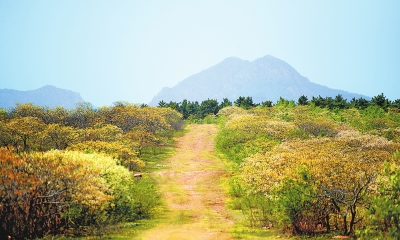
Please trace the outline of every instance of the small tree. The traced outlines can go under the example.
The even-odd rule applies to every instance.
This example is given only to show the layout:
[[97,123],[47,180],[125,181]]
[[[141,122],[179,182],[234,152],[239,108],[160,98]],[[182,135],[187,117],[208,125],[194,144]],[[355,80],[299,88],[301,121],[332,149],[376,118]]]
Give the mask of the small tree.
[[273,106],[273,102],[269,100],[265,101],[264,100],[261,104],[262,107],[272,107]]
[[156,106],[162,108],[167,107],[167,103],[162,100],[158,103],[158,106]]
[[210,114],[214,114],[214,115],[218,113],[219,109],[219,105],[217,100],[209,99],[204,101],[200,104],[199,115],[200,118],[204,118],[206,116]]
[[308,105],[309,102],[307,97],[304,95],[303,95],[299,97],[298,101],[298,105]]
[[253,103],[252,97],[244,97],[240,96],[235,102],[234,100],[234,105],[240,107],[244,109],[249,109],[256,106],[257,105]]
[[334,102],[334,107],[337,108],[342,109],[346,108],[347,104],[347,100],[343,98],[341,94],[339,94],[335,97]]
[[228,100],[230,99],[224,98],[223,99],[223,100],[220,105],[220,109],[224,108],[225,107],[232,106],[232,102],[230,101]]
[[391,104],[391,102],[385,97],[383,93],[380,93],[382,94],[376,96],[372,98],[371,103],[373,105],[374,105],[378,106],[382,108],[386,111],[388,110],[388,108]]
[[[369,224],[367,228],[359,233],[362,239],[400,239],[400,167],[394,163],[386,163],[386,164],[382,172],[382,176],[379,180],[379,195],[372,198],[372,203],[370,208],[368,209],[367,214],[369,217]],[[400,151],[394,154],[393,159],[400,160]]]

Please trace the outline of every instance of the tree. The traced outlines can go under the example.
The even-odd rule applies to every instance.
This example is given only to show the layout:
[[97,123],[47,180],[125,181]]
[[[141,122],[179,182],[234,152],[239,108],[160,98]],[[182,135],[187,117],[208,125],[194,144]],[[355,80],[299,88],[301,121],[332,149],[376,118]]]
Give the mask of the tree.
[[179,110],[179,111],[183,116],[184,119],[187,119],[189,115],[188,106],[189,102],[185,99],[184,99],[181,104]]
[[79,141],[79,135],[80,132],[69,126],[64,126],[59,124],[53,123],[52,124],[48,124],[45,129],[45,133],[49,140],[48,140],[51,146],[52,145],[54,149],[64,150],[65,149],[69,146],[75,144]]
[[39,106],[36,106],[31,103],[27,103],[21,104],[22,103],[17,103],[15,108],[14,108],[10,111],[10,115],[12,118],[23,117],[33,117],[42,118],[44,113],[44,111],[43,107]]
[[68,117],[67,121],[66,119],[68,125],[71,126],[83,129],[94,125],[95,113],[95,111],[92,104],[88,102],[81,102],[76,104],[76,109],[72,110]]
[[378,95],[373,97],[371,101],[371,105],[375,105],[380,107],[387,111],[389,106],[391,105],[391,102],[385,97],[383,93],[382,93]]
[[371,103],[367,100],[361,97],[362,98],[357,99],[353,98],[352,99],[350,102],[350,106],[358,109],[363,109],[367,108],[370,104]]
[[307,97],[304,95],[303,95],[299,97],[298,101],[298,105],[308,105],[309,102]]
[[82,139],[81,141],[97,141],[112,142],[120,140],[122,136],[123,132],[120,128],[114,125],[110,124],[96,124],[94,127],[81,130],[80,132]]
[[[83,226],[96,219],[95,215],[105,210],[108,202],[112,199],[105,181],[101,181],[100,174],[103,166],[110,168],[112,164],[102,164],[101,156],[96,156],[97,165],[93,163],[87,155],[74,153],[50,152],[43,154],[39,153],[31,155],[19,156],[0,148],[0,160],[2,167],[0,177],[0,226],[11,236],[21,239],[26,238],[33,239],[42,236],[46,233],[59,233],[62,229],[67,230],[72,221]],[[109,163],[113,161],[109,159]]]
[[102,115],[107,117],[105,123],[111,124],[116,126],[123,130],[124,133],[128,132],[132,129],[139,124],[139,108],[133,105],[117,105],[113,107],[108,109],[102,109]]
[[[386,140],[378,137],[368,136],[359,137],[347,137],[335,139],[318,139],[282,144],[263,155],[257,154],[245,160],[243,171],[243,177],[255,192],[261,192],[267,195],[271,195],[275,189],[280,187],[284,179],[288,178],[297,181],[303,181],[295,171],[300,167],[308,169],[312,183],[315,188],[315,193],[310,196],[330,204],[331,214],[339,214],[342,219],[341,229],[346,236],[353,233],[355,225],[362,219],[360,208],[366,205],[367,196],[373,191],[372,185],[385,159],[389,157],[396,147]],[[302,194],[310,194],[309,191]]]
[[395,108],[396,108],[400,109],[400,99],[395,99],[397,100],[393,101],[391,106]]
[[[191,117],[196,117],[200,114],[198,114],[200,110],[200,105],[197,101],[193,102],[191,102],[189,101],[186,107],[186,111],[187,111],[188,118]],[[185,117],[182,118],[186,119]]]
[[346,108],[347,104],[347,103],[346,99],[343,98],[341,94],[339,94],[335,97],[334,102],[334,103],[333,107],[336,108],[342,109]]
[[253,102],[252,97],[244,97],[240,96],[235,102],[234,100],[234,105],[240,107],[244,109],[249,109],[256,106]]
[[214,114],[214,115],[218,113],[219,109],[219,105],[217,100],[211,99],[207,99],[209,100],[205,100],[200,104],[199,111],[199,116],[200,118],[204,118],[206,116],[210,114]]
[[295,105],[295,104],[294,100],[288,100],[281,97],[279,97],[281,98],[277,101],[276,106],[287,107],[294,107]]
[[262,107],[272,107],[273,106],[273,102],[269,100],[265,101],[264,100],[261,104]]
[[175,102],[171,101],[168,103],[168,107],[173,109],[179,112],[180,104],[180,103]]
[[163,108],[167,107],[167,103],[162,100],[158,103],[158,107]]
[[318,98],[312,97],[311,103],[312,103],[316,106],[317,106],[321,108],[326,108],[333,109],[334,105],[334,100],[330,97],[322,98],[320,95]]
[[[172,128],[169,129],[173,129],[177,131],[182,129],[184,124],[182,120],[183,117],[182,114],[181,114],[174,110],[169,108],[161,108],[163,109],[159,109],[158,113],[166,120],[168,125]],[[190,109],[192,109],[189,107],[193,105],[193,103],[189,102],[188,105],[188,112],[189,114],[194,114],[194,110],[193,113],[192,113]]]
[[[12,144],[18,151],[22,146],[22,151],[29,151],[36,143],[40,144],[39,141],[42,136],[39,134],[45,129],[45,125],[42,120],[36,117],[31,117],[20,117],[11,119],[6,125],[6,128]],[[38,147],[40,146],[35,146]]]
[[63,107],[58,106],[54,108],[45,108],[44,111],[42,118],[43,122],[47,124],[51,124],[52,123],[56,124],[65,125],[67,124],[67,120],[69,117],[70,113],[71,112]]
[[0,108],[0,121],[6,121],[8,118],[8,114],[6,110],[2,108]]
[[367,217],[369,215],[367,228],[361,231],[360,231],[362,239],[400,239],[400,168],[398,165],[398,160],[400,160],[400,154],[398,152],[393,155],[392,161],[386,163],[378,182],[378,187],[379,195],[371,197],[372,201],[370,208],[366,211]]
[[232,102],[230,101],[228,100],[230,99],[224,98],[223,99],[221,103],[220,102],[219,108],[222,109],[222,108],[232,106]]

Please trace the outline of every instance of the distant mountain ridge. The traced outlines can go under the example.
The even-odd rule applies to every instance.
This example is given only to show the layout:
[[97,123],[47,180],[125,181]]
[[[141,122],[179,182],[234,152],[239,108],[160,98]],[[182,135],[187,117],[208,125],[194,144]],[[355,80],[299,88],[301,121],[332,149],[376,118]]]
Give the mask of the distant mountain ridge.
[[35,90],[24,91],[20,91],[11,89],[0,89],[0,107],[4,108],[8,108],[15,107],[15,103],[32,103],[36,105],[51,107],[61,106],[69,109],[74,108],[76,103],[84,101],[80,94],[76,92],[69,90],[59,88],[49,85],[43,87]]
[[180,82],[172,88],[164,87],[152,100],[149,105],[155,106],[162,100],[166,102],[172,101],[179,102],[185,99],[192,101],[202,101],[208,99],[216,99],[220,101],[225,97],[232,101],[236,100],[240,96],[251,96],[256,104],[268,100],[275,102],[281,97],[291,100],[297,101],[300,96],[304,95],[311,99],[311,97],[334,97],[340,94],[349,101],[353,97],[358,98],[362,97],[366,99],[370,99],[370,97],[337,89],[333,89],[311,82],[305,77],[301,76],[294,68],[287,63],[272,56],[268,55],[251,62],[234,57],[227,58],[218,64],[191,76]]

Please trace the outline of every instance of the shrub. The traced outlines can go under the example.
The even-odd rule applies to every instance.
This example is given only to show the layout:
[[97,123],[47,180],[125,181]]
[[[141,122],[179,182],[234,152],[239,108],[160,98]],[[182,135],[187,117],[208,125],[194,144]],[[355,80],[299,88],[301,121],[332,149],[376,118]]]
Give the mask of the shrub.
[[338,132],[334,123],[324,120],[315,120],[313,121],[304,121],[297,123],[298,128],[309,134],[310,134],[315,137],[335,137]]
[[398,162],[400,159],[400,152],[397,152],[393,155],[392,162],[386,163],[379,181],[379,195],[375,196],[372,196],[372,203],[370,207],[366,212],[368,219],[368,224],[366,228],[358,232],[361,239],[400,239],[400,169]]
[[151,210],[156,204],[155,198],[157,195],[154,189],[148,188],[148,184],[134,180],[131,173],[125,167],[118,165],[115,159],[99,154],[87,154],[80,152],[55,150],[44,153],[35,153],[28,155],[16,155],[5,149],[0,149],[0,163],[2,167],[0,177],[0,227],[3,232],[15,238],[27,238],[31,239],[44,236],[46,234],[67,234],[82,235],[93,229],[99,229],[107,223],[123,220],[132,220],[149,216]]

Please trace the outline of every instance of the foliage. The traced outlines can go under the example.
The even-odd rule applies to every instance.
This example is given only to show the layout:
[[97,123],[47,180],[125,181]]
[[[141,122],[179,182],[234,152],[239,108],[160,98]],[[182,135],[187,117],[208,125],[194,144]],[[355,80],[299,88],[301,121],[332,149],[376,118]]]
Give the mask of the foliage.
[[389,107],[391,104],[390,100],[389,100],[385,97],[383,93],[380,94],[372,98],[371,103],[371,105],[379,106],[380,107],[386,111],[387,111]]
[[329,231],[333,228],[341,230],[344,235],[354,234],[356,229],[363,229],[367,224],[365,211],[372,202],[372,196],[378,196],[376,177],[383,167],[383,163],[400,147],[396,142],[398,138],[398,130],[400,126],[399,113],[393,109],[386,111],[381,107],[373,105],[361,109],[351,108],[342,104],[345,100],[339,96],[332,100],[332,108],[321,108],[312,102],[308,105],[295,106],[289,101],[282,99],[273,107],[265,108],[258,107],[247,110],[233,107],[223,108],[217,115],[226,117],[226,121],[216,139],[217,150],[237,164],[238,170],[230,183],[231,207],[242,210],[249,224],[257,226],[266,226],[272,224],[297,234],[313,234],[317,232]]
[[256,106],[257,105],[253,103],[252,97],[244,97],[240,96],[237,100],[234,101],[234,105],[238,107],[240,107],[244,109],[249,109]]
[[275,208],[274,210],[275,214],[275,220],[280,227],[284,229],[290,229],[292,233],[299,234],[309,234],[315,232],[321,228],[326,227],[329,221],[326,221],[329,216],[326,210],[326,204],[318,198],[313,197],[315,194],[314,186],[310,182],[310,175],[306,172],[299,172],[298,174],[302,176],[302,180],[296,180],[287,178],[282,181],[282,184],[273,191],[273,195],[277,196],[274,202]]
[[139,157],[141,149],[166,147],[171,141],[174,132],[183,128],[182,115],[174,110],[140,106],[124,102],[117,102],[113,106],[96,109],[89,103],[79,103],[76,109],[67,110],[59,107],[51,109],[29,104],[19,104],[13,109],[1,112],[0,127],[0,163],[2,167],[0,177],[0,238],[10,236],[21,239],[39,237],[58,234],[71,235],[102,234],[107,224],[131,221],[152,216],[154,208],[160,203],[154,183],[146,174],[139,180],[133,178],[132,171],[142,170],[146,162]]
[[18,153],[20,151],[41,150],[41,140],[43,137],[41,133],[45,128],[45,124],[40,119],[36,117],[27,116],[25,117],[20,117],[14,118],[7,122],[1,124],[0,130],[1,132],[1,140],[5,146],[9,145],[14,146]]
[[128,141],[108,142],[100,141],[86,141],[86,142],[75,144],[67,149],[72,150],[79,151],[89,153],[94,153],[92,152],[107,154],[107,155],[119,160],[120,163],[131,171],[135,170],[139,170],[145,166],[145,164],[142,160],[138,158],[138,154],[131,146],[133,145]]
[[135,180],[130,172],[122,166],[118,165],[115,159],[97,154],[88,154],[71,151],[52,151],[19,156],[5,149],[0,149],[0,160],[3,167],[0,182],[0,218],[3,231],[16,238],[26,237],[31,238],[40,237],[46,234],[66,233],[83,234],[90,227],[100,227],[107,223],[124,220],[134,220],[149,216],[153,207],[157,204],[155,188],[148,188],[148,183]]
[[298,105],[308,105],[309,102],[307,97],[304,95],[303,95],[299,97],[298,101]]
[[216,139],[216,147],[226,153],[228,157],[237,162],[239,162],[244,158],[258,152],[264,152],[270,150],[275,145],[286,138],[295,127],[293,124],[269,120],[259,116],[247,115],[242,115],[244,116],[237,117],[228,122]]
[[400,201],[400,168],[398,164],[400,157],[400,153],[396,152],[393,157],[391,162],[387,162],[382,172],[382,174],[378,182],[379,186],[378,190],[379,194],[375,196],[372,196],[372,202],[370,207],[366,212],[369,223],[366,229],[359,231],[361,239],[399,239],[400,235]]
[[314,119],[316,120],[308,121],[301,121],[297,123],[298,128],[311,135],[315,137],[335,137],[338,132],[337,128],[333,122],[325,119]]

